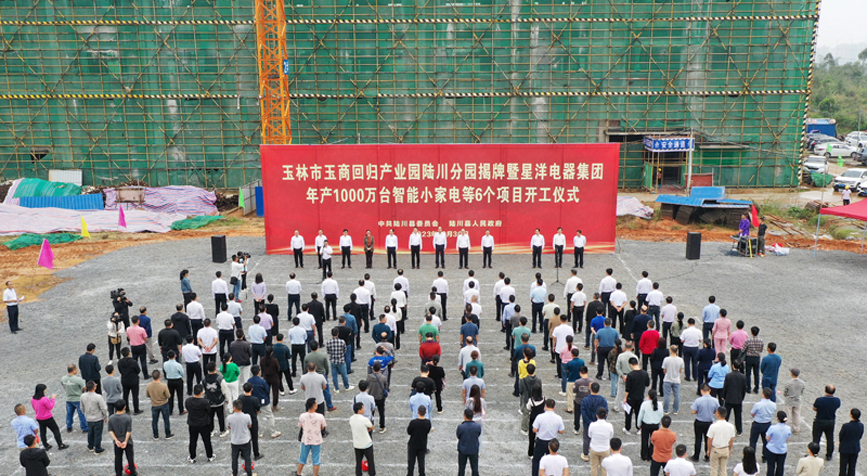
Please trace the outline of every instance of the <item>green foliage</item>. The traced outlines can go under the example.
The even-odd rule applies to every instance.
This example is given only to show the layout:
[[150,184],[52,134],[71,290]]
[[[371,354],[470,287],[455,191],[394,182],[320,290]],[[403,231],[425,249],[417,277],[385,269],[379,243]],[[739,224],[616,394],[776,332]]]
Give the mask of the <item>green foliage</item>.
[[859,54],[859,61],[840,65],[830,54],[816,64],[812,98],[809,111],[810,117],[825,117],[837,119],[837,134],[845,134],[858,129],[859,121],[859,111],[861,111],[861,130],[867,129],[867,49]]
[[790,207],[786,212],[786,216],[793,219],[799,219],[808,220],[817,215],[817,213],[808,209],[799,207]]

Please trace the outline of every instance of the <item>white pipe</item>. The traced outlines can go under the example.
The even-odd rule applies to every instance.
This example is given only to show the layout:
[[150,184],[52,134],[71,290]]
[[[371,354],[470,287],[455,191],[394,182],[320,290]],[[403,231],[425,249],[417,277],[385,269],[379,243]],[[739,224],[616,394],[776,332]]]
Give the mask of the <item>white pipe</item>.
[[813,257],[815,258],[816,256],[816,252],[818,245],[818,238],[819,230],[821,219],[821,208],[818,217],[817,222],[817,226],[815,238],[814,251]]

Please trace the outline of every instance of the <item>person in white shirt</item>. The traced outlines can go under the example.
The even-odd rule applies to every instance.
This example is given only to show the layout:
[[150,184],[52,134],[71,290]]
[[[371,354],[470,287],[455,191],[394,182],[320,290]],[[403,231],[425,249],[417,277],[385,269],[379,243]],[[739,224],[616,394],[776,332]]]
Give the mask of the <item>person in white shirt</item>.
[[584,255],[584,251],[586,244],[586,237],[582,234],[581,230],[577,230],[576,234],[573,238],[574,256],[574,267],[579,268],[583,268]]
[[295,317],[299,319],[299,325],[306,333],[307,337],[306,340],[308,352],[311,351],[310,344],[315,340],[314,331],[316,325],[316,321],[314,316],[308,312],[308,304],[306,303],[301,305],[302,312]]
[[473,302],[473,298],[476,298],[476,302],[480,296],[478,289],[476,289],[476,282],[470,280],[469,287],[464,293],[463,297],[464,305],[469,304]]
[[697,360],[698,354],[702,341],[702,331],[695,327],[695,319],[690,317],[687,321],[688,327],[682,331],[680,336],[685,369],[685,381],[698,380]]
[[710,476],[725,476],[727,462],[731,452],[736,431],[734,425],[726,421],[727,411],[725,407],[718,407],[715,413],[717,420],[708,428],[707,435],[707,455],[710,459]]
[[462,292],[466,292],[470,288],[469,283],[471,282],[475,283],[473,287],[477,290],[480,290],[480,285],[478,280],[473,276],[475,275],[474,270],[468,270],[468,278],[464,280]]
[[329,244],[328,240],[324,240],[322,248],[320,250],[321,268],[323,272],[322,277],[323,282],[327,278],[327,273],[332,271],[332,262],[333,248]]
[[466,336],[465,341],[464,339],[465,344],[459,352],[459,371],[463,373],[463,378],[467,378],[469,376],[469,372],[465,372],[465,364],[469,363],[473,360],[471,356],[473,351],[479,352],[479,360],[481,360],[481,353],[479,349],[475,344],[474,336]]
[[315,246],[319,263],[319,269],[322,269],[322,260],[321,251],[324,246],[325,242],[327,241],[327,237],[324,235],[322,230],[320,229],[315,239]]
[[444,257],[445,253],[445,249],[447,244],[447,236],[445,232],[443,232],[442,227],[438,227],[437,232],[434,233],[432,242],[434,246],[435,251],[435,255],[436,269],[439,269],[441,265],[444,270],[445,267],[445,261]]
[[[633,476],[633,466],[630,458],[621,454],[622,442],[619,438],[612,438],[610,441],[611,454],[604,459],[601,463],[603,469],[607,476]],[[591,475],[596,476],[594,471],[591,468]]]
[[420,269],[420,252],[422,248],[422,236],[417,227],[415,227],[409,238],[409,245],[411,253],[411,265],[413,269]]
[[[500,292],[502,288],[505,284],[504,280],[505,276],[505,272],[500,272],[498,276],[499,280],[494,284],[493,289],[493,296],[495,300],[496,306],[496,313],[495,317],[496,321],[500,321],[503,304],[500,296]],[[505,331],[503,328],[503,332]]]
[[194,341],[194,335],[187,335],[185,339],[185,344],[181,349],[181,354],[185,363],[187,380],[187,395],[191,396],[195,378],[197,384],[202,384],[203,374],[201,363],[203,354],[201,350]]
[[[502,318],[506,306],[508,306],[510,301],[509,300],[510,296],[516,296],[516,292],[515,288],[510,285],[511,281],[509,277],[503,277],[503,285],[500,290],[499,295],[501,303],[501,308],[498,317]],[[505,327],[505,320],[502,321]]]
[[227,312],[233,316],[235,323],[236,328],[242,328],[242,315],[243,309],[241,303],[234,299],[234,294],[230,293],[229,297],[229,301],[227,307]]
[[221,305],[226,303],[229,292],[227,283],[222,278],[222,271],[216,271],[216,279],[212,283],[212,292],[215,302],[215,315],[221,311]]
[[643,278],[639,280],[636,286],[636,292],[637,308],[640,309],[646,302],[647,295],[652,291],[652,281],[648,278],[649,274],[646,270],[641,272]]
[[583,328],[583,321],[584,312],[587,300],[587,296],[583,291],[584,287],[583,283],[579,282],[576,287],[576,292],[573,293],[570,298],[570,302],[572,321],[572,328],[574,332],[580,333]]
[[534,270],[537,267],[541,269],[541,258],[545,243],[544,237],[541,233],[541,229],[535,229],[535,234],[531,238],[532,260]]
[[471,312],[481,319],[482,315],[482,308],[478,301],[480,297],[479,295],[475,295],[471,297],[470,304],[472,308]]
[[203,368],[206,368],[208,363],[212,362],[216,362],[219,340],[217,331],[212,328],[210,319],[206,318],[203,322],[204,327],[198,331],[196,336],[199,347],[202,349],[202,360]]
[[652,291],[647,295],[648,315],[655,319],[656,329],[660,329],[660,315],[661,307],[664,297],[663,293],[659,289],[659,283],[655,281],[652,285]]
[[494,237],[491,235],[489,230],[486,230],[485,235],[482,236],[481,241],[481,246],[483,253],[483,268],[492,268],[492,253],[494,246]]
[[[361,319],[365,324],[365,326],[369,325],[370,314],[373,309],[371,298],[372,298],[371,294],[366,285],[363,279],[358,281],[358,287],[351,293],[356,295],[356,303],[361,307]],[[359,330],[361,327],[362,323],[358,322]],[[369,273],[364,276],[369,277]]]
[[470,239],[467,232],[462,228],[457,237],[456,242],[456,247],[459,253],[459,269],[464,269],[468,268],[468,254],[470,247]]
[[341,251],[342,259],[342,263],[341,270],[348,266],[351,270],[351,260],[352,242],[352,238],[350,237],[347,229],[344,229],[342,234],[339,240],[339,246]]
[[677,308],[672,303],[673,299],[670,295],[665,298],[666,305],[662,307],[660,311],[662,320],[662,336],[667,339],[671,328],[677,316]]
[[387,261],[388,265],[387,269],[397,268],[397,256],[396,252],[398,247],[398,237],[395,235],[393,227],[386,236],[385,240],[385,244],[387,253]]
[[23,296],[19,298],[14,288],[12,281],[6,281],[6,288],[3,293],[3,300],[6,306],[8,319],[11,332],[14,334],[21,329],[18,325],[19,323],[19,311],[18,304],[24,300]]
[[220,356],[224,355],[228,347],[235,338],[234,332],[235,328],[235,323],[234,316],[227,311],[228,306],[224,304],[223,311],[218,314],[215,318],[220,340],[219,353]]
[[596,421],[590,423],[585,430],[590,440],[590,451],[589,457],[582,455],[582,460],[586,461],[590,460],[590,474],[593,476],[598,476],[600,466],[604,459],[610,455],[610,444],[614,436],[614,432],[613,425],[607,421],[608,411],[604,408],[598,408],[596,413],[597,417]]
[[295,268],[303,268],[303,253],[305,246],[305,242],[303,236],[301,236],[298,230],[294,230],[294,235],[291,239],[291,246],[293,250],[295,264]]
[[400,283],[402,291],[409,297],[410,285],[408,279],[404,276],[404,272],[402,269],[398,269],[397,272],[398,276],[393,280],[393,284]]
[[290,273],[290,278],[286,283],[286,290],[288,298],[288,320],[292,320],[292,308],[294,304],[296,315],[300,312],[300,298],[302,290],[301,283],[296,279],[296,275],[294,273]]
[[325,316],[325,320],[334,319],[332,320],[337,320],[337,313],[336,304],[339,297],[339,286],[337,282],[333,277],[333,273],[329,271],[327,274],[327,278],[321,283],[321,292],[324,297]]
[[371,281],[371,277],[369,273],[365,273],[364,278],[364,288],[368,291],[370,296],[369,300],[369,304],[372,309],[375,305],[375,301],[377,296],[376,293],[376,289],[375,284]]
[[236,297],[240,296],[240,292],[241,288],[244,265],[240,261],[240,257],[236,254],[231,256],[231,261],[230,284],[232,284],[233,288],[232,292]]
[[613,268],[606,268],[606,276],[601,280],[599,288],[600,300],[604,305],[603,309],[607,312],[609,305],[610,296],[616,289],[617,282],[613,276]]
[[554,438],[548,442],[549,454],[542,456],[539,463],[539,476],[569,476],[568,460],[563,456],[558,454],[560,444],[558,439]]
[[432,287],[436,288],[436,292],[441,299],[442,313],[442,320],[447,322],[447,300],[449,291],[448,284],[447,280],[443,278],[444,274],[442,271],[438,271],[437,276],[439,277],[432,282]]
[[187,313],[189,317],[191,326],[192,333],[195,337],[199,330],[204,326],[203,322],[205,318],[205,313],[203,305],[197,301],[197,293],[191,293],[191,302],[187,304]]
[[570,270],[571,276],[567,280],[564,286],[563,296],[567,302],[567,317],[571,322],[572,318],[572,309],[571,300],[572,296],[577,290],[577,285],[584,282],[577,276],[578,271],[574,268]]
[[561,227],[558,227],[557,232],[553,237],[552,241],[552,245],[555,253],[555,268],[562,268],[563,253],[566,243],[566,239]]
[[609,296],[609,312],[608,316],[612,319],[612,328],[617,324],[622,334],[624,331],[624,323],[623,321],[625,309],[628,299],[626,293],[622,291],[622,283],[618,282],[615,286],[615,291]]
[[663,471],[666,476],[694,476],[697,474],[694,465],[686,458],[687,448],[686,444],[678,444],[675,448],[675,452],[676,458],[667,462],[663,468]]

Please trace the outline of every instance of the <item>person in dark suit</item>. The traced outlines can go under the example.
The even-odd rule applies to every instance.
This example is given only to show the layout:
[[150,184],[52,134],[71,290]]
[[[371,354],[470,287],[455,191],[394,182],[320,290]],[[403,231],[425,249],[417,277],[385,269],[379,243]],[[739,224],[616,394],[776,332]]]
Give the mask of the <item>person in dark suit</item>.
[[858,456],[861,449],[860,445],[860,441],[864,433],[864,426],[860,421],[861,412],[858,408],[854,408],[850,411],[851,421],[843,424],[839,433],[840,468],[839,472],[839,476],[855,476]]
[[726,421],[728,421],[728,416],[734,413],[735,424],[737,435],[742,434],[743,427],[742,422],[742,406],[747,390],[748,384],[747,377],[741,371],[743,363],[737,362],[732,362],[733,371],[726,375],[720,396],[724,402],[727,413]]
[[97,356],[94,355],[96,344],[91,343],[86,346],[86,353],[79,357],[79,368],[81,373],[81,377],[86,381],[94,381],[96,384],[96,392],[101,394],[101,374],[100,376],[101,366]]
[[318,341],[321,347],[324,343],[323,334],[323,324],[325,317],[325,309],[323,303],[318,300],[318,294],[314,292],[315,293],[311,293],[311,301],[307,303],[308,311],[315,319],[318,336]]
[[190,320],[188,315],[184,313],[184,304],[176,304],[176,313],[172,314],[170,318],[173,324],[173,328],[177,331],[183,343],[185,340],[187,335],[193,335],[193,333]]

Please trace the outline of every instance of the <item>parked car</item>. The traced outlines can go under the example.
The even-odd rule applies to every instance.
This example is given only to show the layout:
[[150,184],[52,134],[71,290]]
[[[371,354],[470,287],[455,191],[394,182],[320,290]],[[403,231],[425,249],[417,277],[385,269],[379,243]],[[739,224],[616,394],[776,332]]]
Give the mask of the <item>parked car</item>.
[[848,186],[854,191],[863,182],[867,181],[867,168],[852,168],[854,169],[849,169],[841,175],[835,177],[832,184],[834,191],[839,191]]
[[803,168],[805,173],[820,172],[818,173],[828,174],[828,159],[823,156],[817,156],[813,155],[808,157],[804,159]]
[[832,141],[816,145],[814,149],[815,154],[819,155],[823,155],[827,158],[843,156],[844,157],[850,157],[854,158],[858,153],[858,146],[851,146],[843,142],[837,141]]
[[856,149],[863,144],[867,142],[867,132],[853,131],[848,134],[845,138],[845,142],[849,145],[855,147]]
[[838,140],[837,138],[823,134],[819,133],[811,133],[807,134],[807,138],[806,147],[808,151],[813,151],[815,147],[819,144]]

